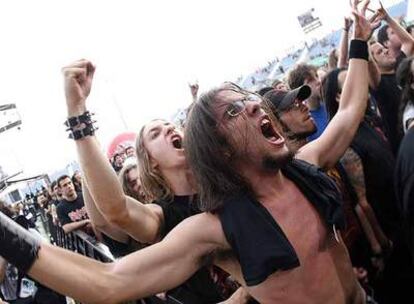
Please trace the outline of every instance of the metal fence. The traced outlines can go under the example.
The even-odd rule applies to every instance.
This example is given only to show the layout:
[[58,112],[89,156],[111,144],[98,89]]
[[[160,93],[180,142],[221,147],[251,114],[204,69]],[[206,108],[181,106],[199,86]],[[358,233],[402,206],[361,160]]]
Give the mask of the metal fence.
[[57,238],[56,242],[58,246],[78,253],[79,254],[101,261],[106,263],[114,261],[114,258],[110,252],[102,246],[102,244],[93,237],[82,231],[78,230],[66,234],[61,227],[57,227]]

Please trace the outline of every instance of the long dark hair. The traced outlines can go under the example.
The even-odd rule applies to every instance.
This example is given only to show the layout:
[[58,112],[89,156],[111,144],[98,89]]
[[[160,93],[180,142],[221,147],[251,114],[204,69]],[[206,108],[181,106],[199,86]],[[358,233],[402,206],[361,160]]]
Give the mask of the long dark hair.
[[407,104],[411,104],[414,105],[414,91],[412,87],[411,87],[414,83],[414,76],[411,70],[411,66],[414,59],[414,57],[410,57],[403,60],[400,64],[398,68],[396,73],[397,83],[402,90],[401,99],[399,107],[399,119],[398,121],[401,125],[404,110]]
[[337,68],[330,71],[325,77],[322,83],[322,98],[325,103],[326,109],[328,116],[329,121],[331,120],[338,110],[339,104],[336,99],[337,94],[341,92],[338,82],[338,77],[341,72],[347,70],[344,68]]
[[195,177],[199,191],[200,199],[200,210],[213,212],[218,210],[223,204],[226,199],[233,195],[241,193],[251,193],[250,188],[244,178],[235,170],[232,156],[235,152],[228,140],[219,130],[216,116],[213,110],[213,106],[217,101],[217,94],[224,90],[240,90],[241,94],[246,92],[233,85],[226,84],[225,86],[211,90],[203,94],[199,98],[193,105],[188,118],[185,129],[185,147],[186,157]]

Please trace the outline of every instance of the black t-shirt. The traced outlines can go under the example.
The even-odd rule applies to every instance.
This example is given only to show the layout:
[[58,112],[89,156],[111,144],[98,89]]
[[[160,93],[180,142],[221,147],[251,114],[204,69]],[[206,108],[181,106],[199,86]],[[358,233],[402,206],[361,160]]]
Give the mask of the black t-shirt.
[[174,196],[173,201],[155,201],[154,203],[158,205],[162,208],[164,217],[164,224],[161,231],[161,237],[163,238],[176,226],[182,221],[187,218],[193,215],[197,214],[201,212],[197,206],[197,196]]
[[401,98],[401,90],[398,88],[395,74],[382,74],[380,83],[376,90],[372,90],[372,93],[376,101],[382,117],[384,129],[386,135],[390,143],[394,156],[397,152],[402,137],[400,128],[401,123],[398,123],[398,116],[399,106]]
[[366,194],[368,201],[372,207],[378,219],[380,224],[387,236],[392,238],[396,237],[399,232],[399,215],[396,203],[396,199],[393,180],[395,164],[395,159],[387,143],[378,131],[371,127],[367,121],[363,121],[360,125],[358,130],[351,145],[352,149],[356,152],[361,159],[363,166],[363,170],[365,177]]
[[57,207],[57,215],[62,226],[63,225],[84,220],[89,218],[86,209],[84,205],[84,201],[81,193],[78,193],[75,200],[70,202],[65,199],[62,200]]
[[404,230],[407,234],[409,245],[414,260],[414,128],[410,128],[407,132],[401,143],[396,164],[395,177],[395,183],[399,209],[402,215],[405,228]]
[[141,244],[130,238],[128,239],[128,243],[123,243],[116,240],[112,238],[104,233],[102,233],[103,241],[104,244],[108,247],[112,254],[115,258],[119,258],[127,255],[138,250],[143,248],[144,246]]
[[[209,270],[206,266],[199,270],[189,279],[184,283],[178,287],[166,293],[185,304],[191,303],[216,303],[224,300],[220,294],[217,287],[211,278]],[[164,218],[164,225],[161,232],[161,236],[164,237],[176,226],[185,219],[201,212],[197,206],[197,196],[174,196],[173,201],[159,201],[153,202],[162,207]]]
[[117,166],[113,161],[112,166],[116,173],[119,173],[120,171],[123,167],[121,164],[121,166]]
[[395,71],[397,70],[400,63],[406,58],[407,58],[407,56],[404,52],[400,51],[399,55],[396,57],[395,70]]
[[56,207],[60,204],[60,200],[57,200],[53,199],[49,202]]

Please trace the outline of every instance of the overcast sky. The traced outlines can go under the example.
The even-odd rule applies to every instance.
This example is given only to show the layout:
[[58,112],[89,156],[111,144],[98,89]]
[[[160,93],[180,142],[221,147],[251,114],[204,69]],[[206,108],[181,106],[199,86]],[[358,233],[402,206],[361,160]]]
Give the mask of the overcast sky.
[[[189,104],[191,99],[187,85],[188,81],[198,79],[202,90],[253,71],[304,38],[296,16],[314,7],[326,30],[341,28],[343,16],[349,13],[348,0],[304,0],[274,1],[260,0],[253,1],[231,0],[187,1],[183,0],[167,1],[156,0],[148,1],[117,0],[25,1],[14,0],[0,2],[0,103],[16,103],[23,121],[20,131],[14,130],[0,134],[0,165],[13,171],[18,167],[22,167],[25,176],[49,172],[62,167],[76,157],[75,144],[66,138],[63,122],[66,118],[66,112],[60,68],[72,61],[81,58],[90,59],[97,67],[92,92],[87,104],[89,109],[96,112],[99,126],[98,135],[104,148],[115,135],[127,130],[137,131],[140,126],[152,118],[170,117],[178,108]],[[384,4],[399,2],[390,0]]]

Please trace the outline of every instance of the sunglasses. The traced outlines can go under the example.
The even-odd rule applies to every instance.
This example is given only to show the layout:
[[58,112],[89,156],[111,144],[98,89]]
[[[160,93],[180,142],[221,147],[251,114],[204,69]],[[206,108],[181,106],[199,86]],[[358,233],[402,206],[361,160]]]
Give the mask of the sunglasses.
[[235,101],[228,105],[225,112],[229,117],[235,117],[239,115],[245,111],[246,109],[246,103],[249,102],[259,102],[259,103],[263,100],[257,95],[253,94],[249,94],[244,97]]

